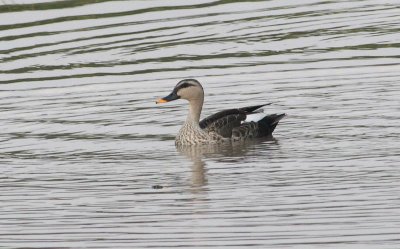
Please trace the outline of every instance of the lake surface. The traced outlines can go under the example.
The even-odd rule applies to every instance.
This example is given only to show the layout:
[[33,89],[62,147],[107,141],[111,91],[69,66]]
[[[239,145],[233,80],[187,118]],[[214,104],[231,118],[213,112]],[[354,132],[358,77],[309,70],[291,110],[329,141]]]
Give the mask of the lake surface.
[[[0,248],[7,248],[266,248],[400,248],[400,28],[399,1],[314,1],[192,1],[15,1],[0,1]],[[176,149],[173,139],[187,115],[187,104],[182,100],[156,106],[155,100],[168,94],[179,80],[191,77],[202,81],[206,94],[203,117],[222,109],[273,102],[264,113],[288,113],[274,132],[274,138],[224,146]]]

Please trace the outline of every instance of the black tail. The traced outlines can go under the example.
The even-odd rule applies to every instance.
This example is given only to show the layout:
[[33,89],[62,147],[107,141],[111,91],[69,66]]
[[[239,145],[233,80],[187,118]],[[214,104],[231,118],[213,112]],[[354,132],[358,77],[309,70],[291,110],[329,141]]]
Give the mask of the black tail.
[[257,122],[259,126],[259,135],[260,137],[267,136],[271,135],[274,130],[281,119],[287,115],[285,114],[272,114],[270,115],[264,117],[264,118]]

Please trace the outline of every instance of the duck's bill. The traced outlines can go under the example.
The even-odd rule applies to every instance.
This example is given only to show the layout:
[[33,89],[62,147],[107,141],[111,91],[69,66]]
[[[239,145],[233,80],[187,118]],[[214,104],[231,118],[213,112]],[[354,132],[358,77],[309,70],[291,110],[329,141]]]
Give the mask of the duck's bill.
[[163,98],[158,99],[156,102],[156,104],[164,103],[179,99],[180,97],[174,92],[173,92],[167,96]]

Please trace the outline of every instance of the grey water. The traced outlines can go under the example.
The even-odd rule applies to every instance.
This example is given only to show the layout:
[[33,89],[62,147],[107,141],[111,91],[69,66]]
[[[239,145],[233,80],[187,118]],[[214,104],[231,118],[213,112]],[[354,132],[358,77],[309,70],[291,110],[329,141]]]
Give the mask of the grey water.
[[[184,0],[161,1],[60,1],[2,0],[0,8],[0,248],[282,248],[400,248],[400,4],[398,0],[304,1],[275,0],[269,1]],[[202,82],[206,94],[202,117],[223,109],[267,103],[264,113],[287,113],[274,132],[274,138],[229,145],[186,148],[175,148],[174,137],[186,117],[187,107],[183,100],[160,105],[155,105],[155,100],[168,94],[176,83],[185,78],[194,78]]]

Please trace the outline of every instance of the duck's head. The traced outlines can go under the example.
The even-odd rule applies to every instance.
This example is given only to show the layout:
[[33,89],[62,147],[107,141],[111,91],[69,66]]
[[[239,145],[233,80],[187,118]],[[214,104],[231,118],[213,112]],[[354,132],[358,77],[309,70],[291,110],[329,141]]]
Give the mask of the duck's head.
[[181,81],[174,87],[174,88],[172,92],[167,96],[157,100],[156,102],[157,104],[162,103],[164,103],[179,99],[185,99],[189,101],[194,100],[199,100],[204,98],[204,93],[202,85],[196,80],[194,79],[185,79]]

